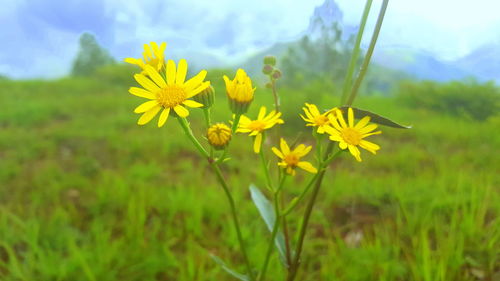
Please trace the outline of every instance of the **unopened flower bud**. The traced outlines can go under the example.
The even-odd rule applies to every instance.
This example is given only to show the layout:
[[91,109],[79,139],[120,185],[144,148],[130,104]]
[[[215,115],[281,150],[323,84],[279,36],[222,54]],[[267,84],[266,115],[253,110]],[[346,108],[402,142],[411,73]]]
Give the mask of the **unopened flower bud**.
[[265,84],[265,87],[269,89],[272,89],[272,83],[269,82]]
[[229,143],[231,139],[232,135],[231,129],[226,125],[223,123],[219,123],[212,125],[207,131],[207,138],[209,143],[213,148],[217,150],[221,150],[225,148]]
[[193,100],[200,103],[204,105],[202,108],[209,108],[213,105],[215,97],[215,89],[211,85],[198,94],[194,96],[193,95]]
[[254,94],[255,88],[252,87],[252,82],[243,69],[238,69],[235,77],[232,81],[226,76],[223,77],[226,85],[226,90],[229,102],[229,106],[233,113],[238,114],[243,114],[247,112],[250,105],[254,98]]
[[269,55],[264,57],[264,64],[272,66],[275,66],[276,64],[276,57],[271,55]]
[[276,69],[275,69],[272,74],[272,78],[274,79],[278,79],[281,78],[282,74],[280,70]]
[[270,75],[274,69],[271,65],[267,64],[263,66],[262,72],[266,75]]

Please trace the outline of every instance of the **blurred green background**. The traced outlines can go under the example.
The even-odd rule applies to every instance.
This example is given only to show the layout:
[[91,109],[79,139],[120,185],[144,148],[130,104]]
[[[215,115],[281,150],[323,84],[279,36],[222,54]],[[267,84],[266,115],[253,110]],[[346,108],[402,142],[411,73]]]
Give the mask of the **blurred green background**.
[[[137,86],[131,75],[139,69],[116,62],[91,34],[83,34],[70,76],[55,80],[12,80],[0,76],[0,280],[4,281],[219,280],[234,280],[208,256],[215,254],[240,271],[244,270],[226,199],[209,168],[191,146],[174,118],[170,118],[164,128],[158,129],[155,121],[143,127],[136,125],[138,116],[132,110],[143,101],[127,93],[129,86]],[[376,157],[363,150],[360,164],[347,154],[329,168],[311,221],[298,280],[311,281],[324,280],[445,281],[500,280],[500,161],[498,155],[500,143],[499,87],[493,82],[477,81],[471,78],[446,82],[416,80],[411,76],[376,64],[371,66],[355,105],[414,127],[408,131],[382,127],[383,134],[369,139],[382,147]],[[314,41],[306,37],[282,48],[278,64],[284,75],[277,83],[285,122],[280,131],[288,139],[313,144],[309,129],[299,117],[304,102],[315,103],[323,110],[339,105],[340,92],[353,41],[341,39],[341,32],[336,25]],[[238,134],[233,139],[230,149],[231,159],[223,169],[235,197],[251,261],[255,265],[262,264],[269,234],[250,198],[248,187],[252,183],[262,188],[265,184],[258,157],[252,150],[252,138]],[[208,78],[216,88],[216,101],[212,121],[227,122],[230,118],[222,76],[234,77],[235,69],[208,69]],[[249,114],[254,116],[261,104],[272,108],[272,93],[264,87],[265,77],[260,73],[262,56],[256,55],[245,64],[257,87],[256,97]],[[300,172],[284,188],[288,201],[298,194],[311,175]],[[193,109],[189,118],[196,134],[202,138],[204,132],[202,111]],[[269,280],[283,280],[285,274],[274,252],[268,276]],[[293,213],[289,224],[293,232],[298,228],[302,206]],[[275,163],[268,142],[266,149],[269,158]]]

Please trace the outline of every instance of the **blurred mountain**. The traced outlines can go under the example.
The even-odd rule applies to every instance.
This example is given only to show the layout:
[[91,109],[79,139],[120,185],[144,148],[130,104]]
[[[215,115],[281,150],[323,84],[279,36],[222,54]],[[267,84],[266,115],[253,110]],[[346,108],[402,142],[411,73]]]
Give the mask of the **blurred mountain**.
[[468,55],[455,61],[454,64],[461,69],[469,72],[482,80],[494,80],[500,84],[500,42],[483,45],[472,52]]
[[462,68],[458,67],[454,62],[448,62],[442,61],[433,56],[431,53],[421,50],[414,49],[408,46],[377,46],[373,55],[372,62],[381,65],[390,69],[405,72],[417,79],[423,79],[440,81],[444,81],[462,79],[471,75],[471,73]]

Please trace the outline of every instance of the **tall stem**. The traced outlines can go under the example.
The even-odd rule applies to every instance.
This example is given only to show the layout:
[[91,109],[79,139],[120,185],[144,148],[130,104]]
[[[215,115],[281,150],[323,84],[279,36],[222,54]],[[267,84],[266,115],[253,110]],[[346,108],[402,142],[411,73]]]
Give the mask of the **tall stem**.
[[262,140],[260,149],[259,154],[261,161],[261,162],[266,179],[266,184],[268,189],[272,191],[273,191],[273,186],[272,181],[270,176],[268,164],[265,158],[264,152],[262,148],[262,144],[265,140],[265,136],[263,133],[262,138]]
[[360,50],[361,41],[364,30],[372,3],[372,0],[367,0],[365,6],[357,35],[356,40],[350,60],[347,73],[344,81],[342,94],[341,101],[341,106],[345,103],[348,94],[351,87],[351,83],[354,72],[355,67],[359,56]]
[[[237,236],[246,267],[251,280],[255,280],[255,278],[249,261],[248,256],[241,232],[238,219],[234,200],[227,184],[223,176],[219,166],[217,162],[213,161],[209,161],[210,165],[214,171],[218,180],[224,191],[227,197],[230,207],[232,217],[237,234]],[[186,135],[191,141],[200,153],[209,160],[209,155],[193,134],[188,123],[186,119],[179,117],[178,120]]]
[[362,81],[367,71],[374,49],[380,32],[384,17],[388,4],[389,0],[384,0],[381,7],[376,24],[374,32],[372,36],[370,44],[366,55],[357,78],[354,83],[350,94],[346,104],[347,106],[351,106],[356,96]]
[[278,232],[281,218],[279,202],[279,195],[284,183],[285,179],[286,179],[286,175],[283,175],[283,176],[278,187],[274,192],[274,204],[275,218],[274,225],[272,230],[271,237],[266,254],[264,263],[261,270],[260,274],[257,280],[260,281],[264,280],[268,265],[269,264],[270,256],[274,247],[276,236]]

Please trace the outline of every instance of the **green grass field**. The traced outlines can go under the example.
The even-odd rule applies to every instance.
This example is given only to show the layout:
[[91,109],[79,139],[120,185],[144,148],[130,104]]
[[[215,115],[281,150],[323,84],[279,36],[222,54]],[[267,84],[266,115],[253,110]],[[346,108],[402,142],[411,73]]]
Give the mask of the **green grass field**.
[[[154,121],[143,127],[136,125],[137,115],[131,111],[141,100],[127,93],[134,80],[68,78],[56,81],[0,81],[0,280],[9,281],[206,280],[234,280],[210,259],[209,253],[217,255],[233,267],[244,270],[226,199],[210,170],[191,147],[174,118],[169,119],[165,128],[157,129]],[[500,280],[500,160],[498,155],[500,144],[500,116],[480,122],[436,112],[402,106],[393,98],[361,97],[354,105],[414,126],[410,131],[383,128],[384,134],[371,138],[383,148],[376,156],[362,151],[363,163],[358,163],[347,154],[328,171],[307,235],[303,262],[297,279],[305,281],[332,280],[408,280],[423,281]],[[263,188],[265,180],[260,172],[258,156],[251,151],[252,140],[242,134],[234,138],[230,151],[232,159],[224,169],[235,196],[251,261],[256,267],[262,264],[269,234],[250,198],[248,188],[251,182]],[[337,105],[338,99],[317,87],[309,90],[285,90],[281,91],[285,123],[281,130],[291,140],[302,130],[302,141],[312,141],[298,114],[305,101],[320,104],[325,108]],[[229,116],[219,72],[214,71],[211,78],[217,90],[215,121],[226,121]],[[300,172],[284,189],[290,198],[297,193],[311,175]],[[273,253],[268,276],[269,280],[283,280],[284,274],[277,253]],[[252,113],[262,104],[271,105],[271,93],[259,88]],[[190,120],[199,135],[203,124],[201,110],[192,110]],[[302,206],[292,215],[291,228],[296,230]]]

